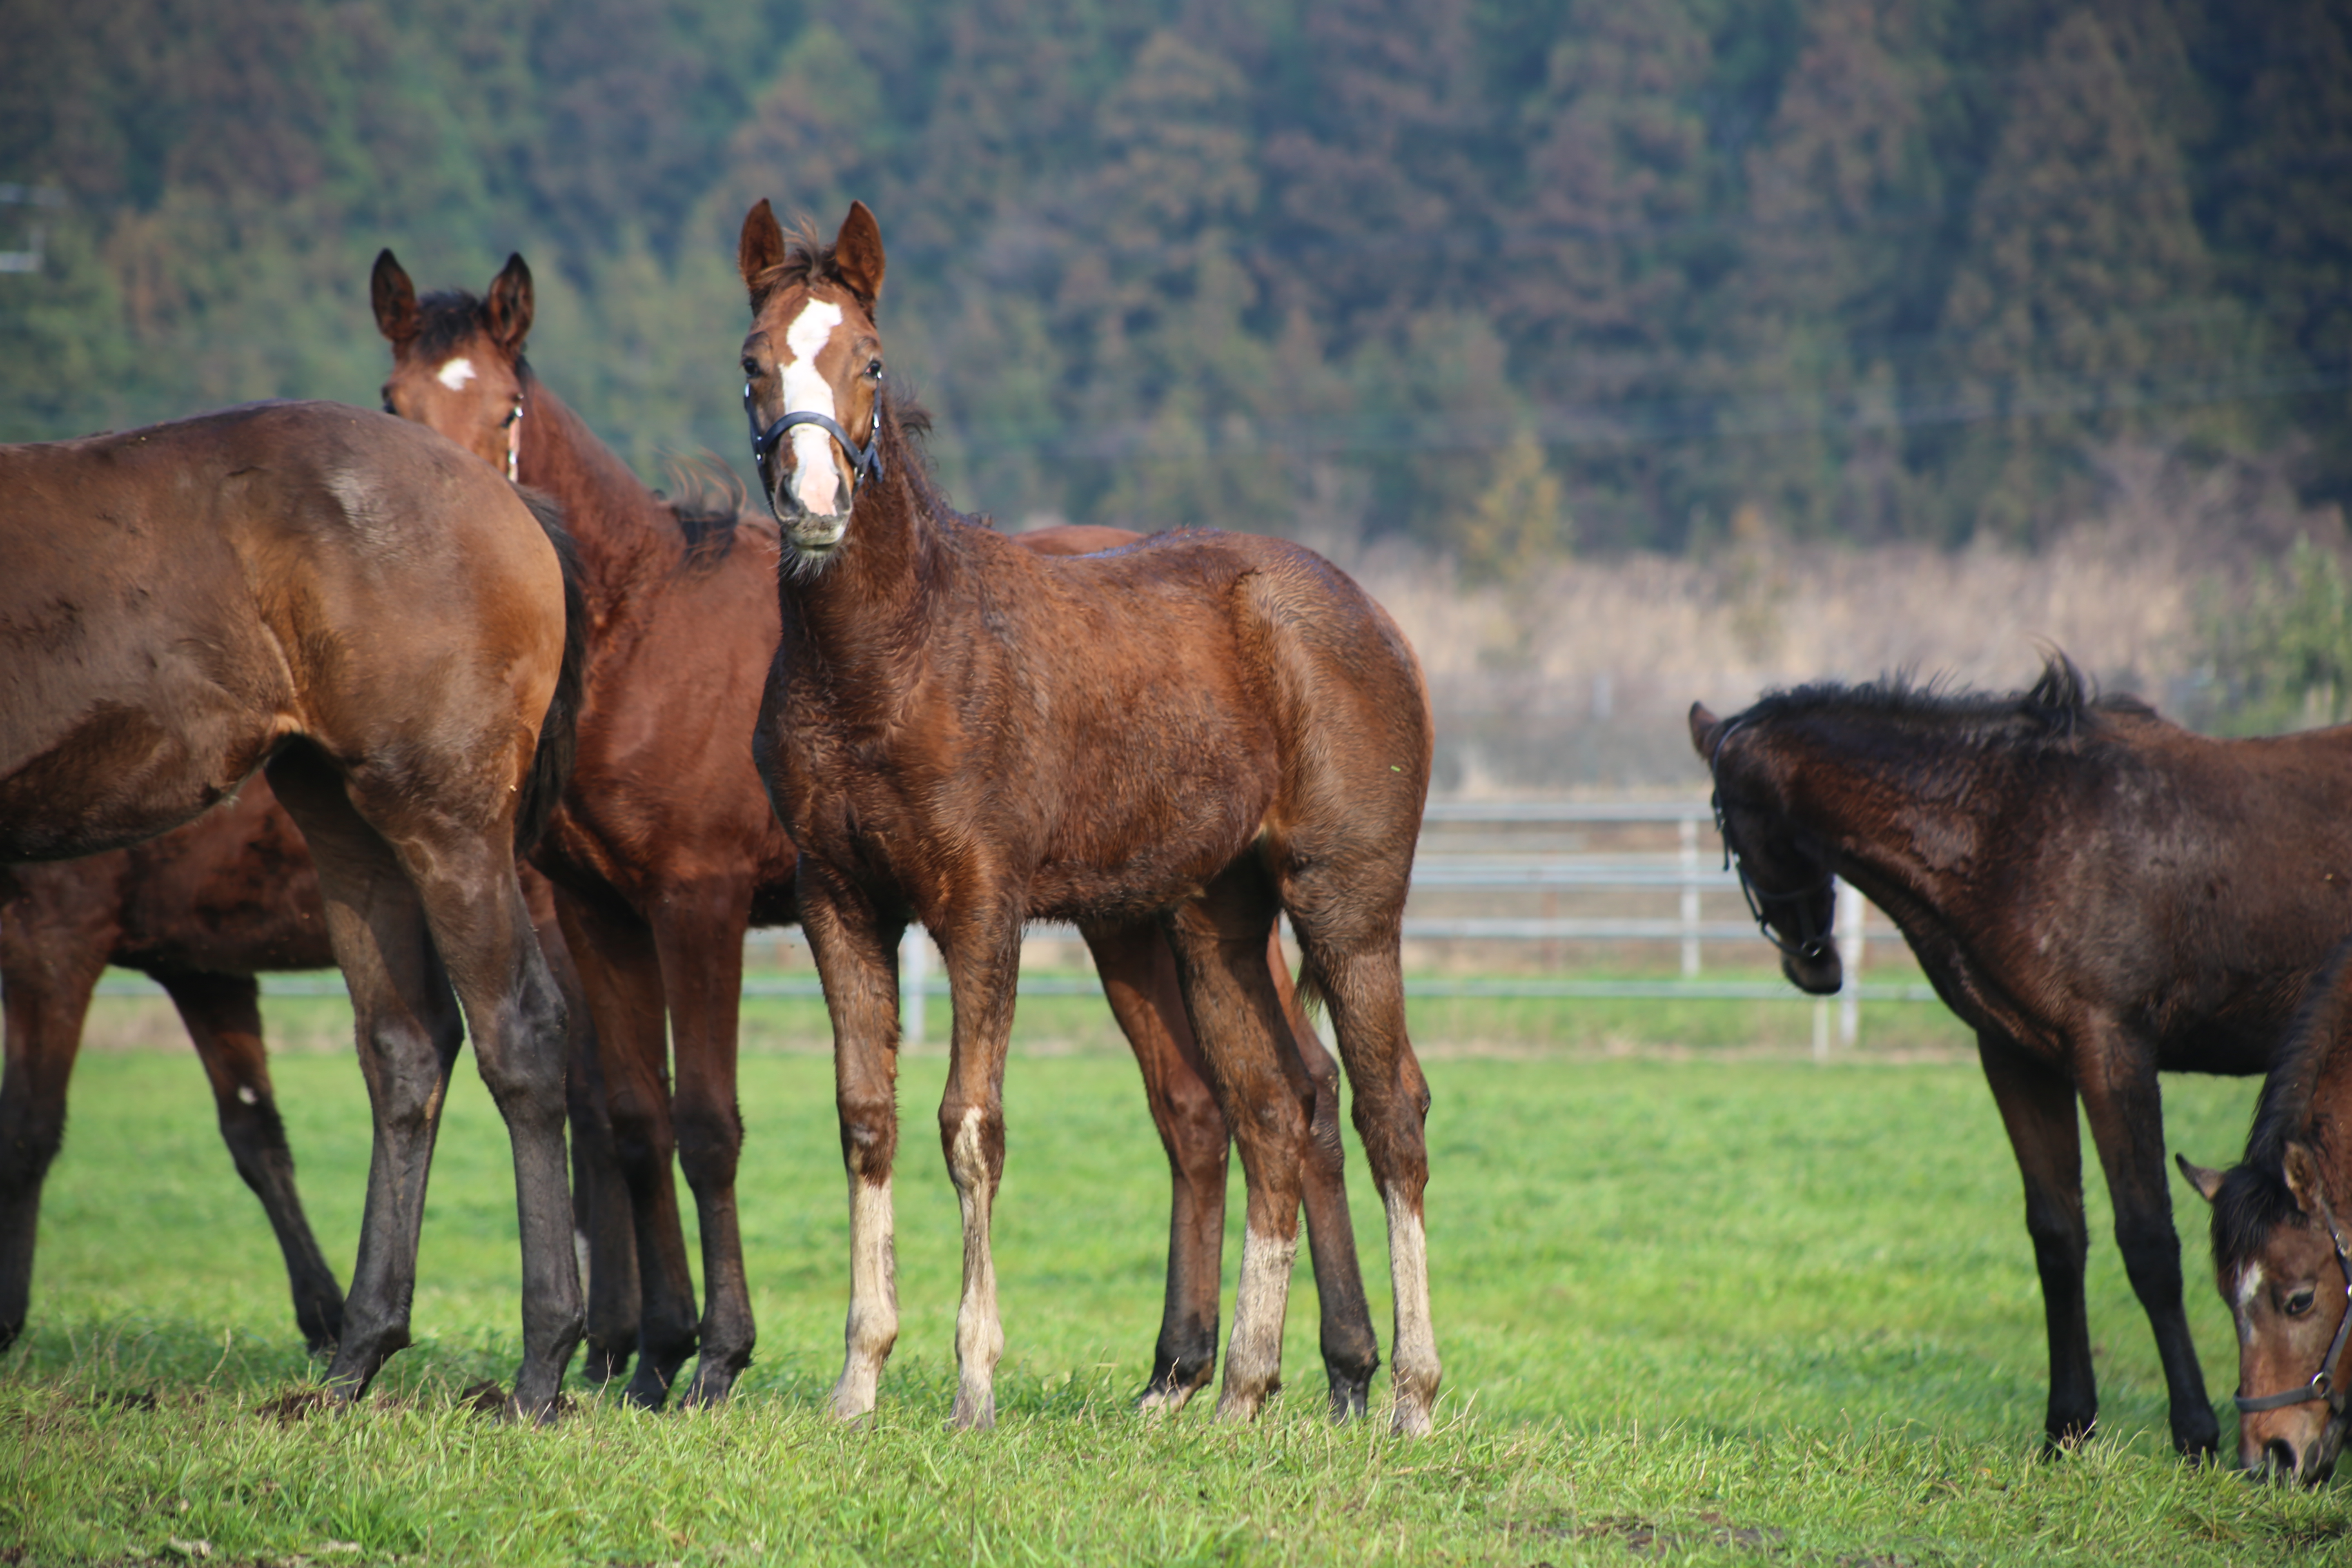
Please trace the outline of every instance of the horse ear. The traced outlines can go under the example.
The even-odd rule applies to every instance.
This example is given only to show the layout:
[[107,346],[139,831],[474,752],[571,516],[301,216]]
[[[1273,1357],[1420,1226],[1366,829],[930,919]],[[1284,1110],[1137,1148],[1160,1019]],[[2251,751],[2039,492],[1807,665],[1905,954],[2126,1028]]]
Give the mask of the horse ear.
[[884,249],[877,221],[862,201],[854,201],[835,238],[835,265],[844,282],[871,315],[881,289],[885,269]]
[[533,320],[534,294],[531,273],[520,255],[514,252],[490,288],[484,310],[491,339],[510,353],[520,353]]
[[2305,1215],[2315,1215],[2322,1206],[2321,1185],[2316,1160],[2310,1149],[2301,1142],[2289,1142],[2285,1147],[2283,1162],[2283,1173],[2287,1186]]
[[761,198],[746,215],[739,242],[739,271],[748,290],[751,309],[756,311],[761,306],[767,291],[759,280],[783,262],[785,248],[781,226],[767,198]]
[[1703,761],[1712,762],[1711,739],[1718,722],[1717,717],[1701,702],[1694,701],[1688,713],[1688,725],[1694,748]]
[[371,290],[373,308],[382,335],[394,344],[405,343],[418,331],[418,309],[413,283],[389,247],[381,250],[372,271]]
[[2222,1178],[2221,1172],[2198,1165],[2189,1161],[2185,1155],[2176,1154],[2176,1163],[2181,1173],[2194,1189],[2210,1204],[2216,1199]]

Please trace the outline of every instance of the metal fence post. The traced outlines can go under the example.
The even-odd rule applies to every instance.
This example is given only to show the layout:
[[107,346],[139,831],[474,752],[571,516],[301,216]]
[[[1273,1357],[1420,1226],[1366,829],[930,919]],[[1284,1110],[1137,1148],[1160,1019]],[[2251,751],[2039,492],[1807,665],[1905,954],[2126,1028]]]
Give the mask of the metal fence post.
[[899,974],[901,1043],[905,1046],[920,1046],[925,1033],[925,983],[927,978],[929,942],[920,923],[909,923],[902,937],[899,956]]

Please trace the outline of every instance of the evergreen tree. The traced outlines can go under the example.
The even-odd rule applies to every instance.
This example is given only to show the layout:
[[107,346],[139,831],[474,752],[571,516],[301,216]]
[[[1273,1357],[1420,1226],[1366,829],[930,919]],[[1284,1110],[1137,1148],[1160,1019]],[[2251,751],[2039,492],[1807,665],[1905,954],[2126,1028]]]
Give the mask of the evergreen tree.
[[[1969,245],[1946,305],[1944,322],[1966,432],[1955,445],[1950,469],[1960,508],[1954,528],[2021,540],[2057,520],[2084,486],[2087,444],[2154,428],[2158,409],[2176,417],[2228,349],[2231,318],[2214,292],[2212,263],[2193,217],[2180,153],[2151,120],[2098,16],[2080,9],[2055,25],[2040,57],[2019,76],[2011,110],[1974,200]],[[2163,24],[2161,12],[2147,11],[2147,26]],[[2169,53],[2142,44],[2141,57]]]

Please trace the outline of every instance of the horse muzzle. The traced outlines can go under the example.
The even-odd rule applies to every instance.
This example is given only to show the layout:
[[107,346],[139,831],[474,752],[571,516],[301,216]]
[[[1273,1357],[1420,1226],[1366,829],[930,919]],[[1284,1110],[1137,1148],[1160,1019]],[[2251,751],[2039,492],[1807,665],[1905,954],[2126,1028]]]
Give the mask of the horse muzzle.
[[1829,995],[1839,992],[1843,983],[1842,963],[1834,947],[1822,943],[1817,952],[1811,947],[1784,954],[1782,965],[1785,977],[1801,991],[1812,995]]

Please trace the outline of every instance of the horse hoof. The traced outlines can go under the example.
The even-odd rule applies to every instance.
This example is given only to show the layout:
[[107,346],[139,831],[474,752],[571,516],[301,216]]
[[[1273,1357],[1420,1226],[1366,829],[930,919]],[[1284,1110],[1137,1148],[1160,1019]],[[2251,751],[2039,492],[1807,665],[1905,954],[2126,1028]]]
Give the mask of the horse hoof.
[[1155,1384],[1148,1386],[1137,1399],[1137,1410],[1150,1419],[1171,1415],[1180,1411],[1188,1404],[1196,1389],[1193,1384],[1169,1386]]
[[668,1401],[667,1381],[660,1378],[646,1363],[640,1361],[638,1372],[623,1391],[623,1400],[634,1407],[648,1411],[661,1411]]
[[1368,1415],[1370,1375],[1334,1371],[1329,1375],[1330,1417],[1336,1423],[1343,1423]]
[[592,1341],[587,1347],[583,1356],[583,1377],[592,1384],[602,1386],[623,1376],[627,1372],[633,1354],[632,1350],[597,1343]]
[[960,1391],[950,1418],[950,1426],[962,1431],[983,1431],[992,1429],[995,1425],[995,1414],[992,1393],[969,1396]]

